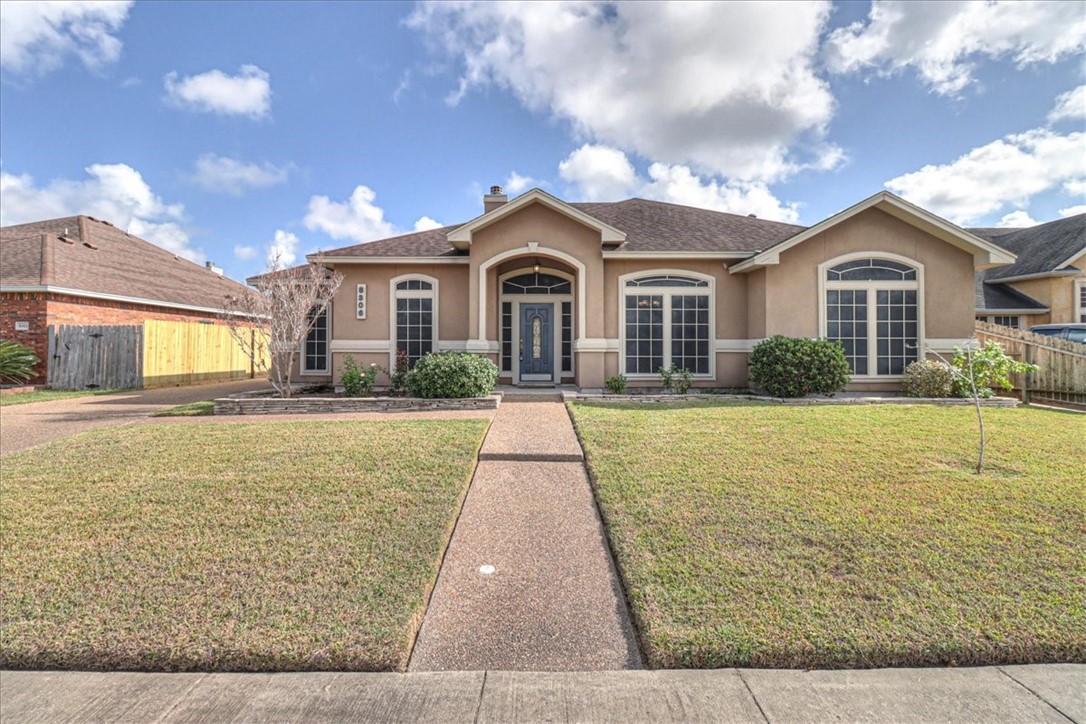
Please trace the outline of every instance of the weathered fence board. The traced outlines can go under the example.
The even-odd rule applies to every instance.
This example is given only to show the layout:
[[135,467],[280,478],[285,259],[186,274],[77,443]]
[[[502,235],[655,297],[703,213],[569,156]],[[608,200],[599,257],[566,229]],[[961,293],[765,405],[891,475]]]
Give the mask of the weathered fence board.
[[989,338],[1002,345],[1007,354],[1019,360],[1038,365],[1039,371],[1029,375],[1018,375],[1014,377],[1015,388],[1026,402],[1056,402],[1086,409],[1086,345],[984,322],[976,322],[976,336],[983,345]]
[[[195,322],[148,320],[144,323],[142,383],[144,387],[185,384],[218,380],[244,379],[255,375],[254,365],[234,338],[226,326]],[[252,335],[264,334],[261,330],[251,330]]]
[[49,346],[48,385],[56,389],[123,389],[140,387],[142,375],[142,340],[143,330],[141,326],[63,325],[57,327],[49,326]]

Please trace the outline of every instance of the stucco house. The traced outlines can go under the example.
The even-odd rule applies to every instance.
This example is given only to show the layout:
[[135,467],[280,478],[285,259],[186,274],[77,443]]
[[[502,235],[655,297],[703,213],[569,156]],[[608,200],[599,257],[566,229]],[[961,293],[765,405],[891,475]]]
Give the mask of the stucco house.
[[1034,324],[1086,322],[1086,213],[1026,228],[1012,229],[975,229],[975,233],[1012,252],[1018,257],[1015,263],[978,271],[975,280],[978,319],[1017,328],[1025,328]]
[[1015,263],[1015,255],[997,244],[883,191],[809,228],[636,198],[613,203],[569,203],[536,188],[510,201],[497,186],[484,199],[484,213],[465,223],[336,249],[322,254],[323,263],[344,273],[344,284],[306,342],[298,371],[302,380],[336,382],[348,353],[359,362],[391,367],[400,348],[414,360],[431,351],[464,350],[488,356],[498,365],[503,383],[521,385],[573,384],[588,391],[602,389],[608,376],[624,374],[632,387],[659,387],[658,367],[674,364],[692,371],[696,387],[745,388],[748,354],[757,342],[773,334],[839,339],[853,368],[852,390],[895,389],[906,365],[923,349],[947,352],[974,334],[976,272]]

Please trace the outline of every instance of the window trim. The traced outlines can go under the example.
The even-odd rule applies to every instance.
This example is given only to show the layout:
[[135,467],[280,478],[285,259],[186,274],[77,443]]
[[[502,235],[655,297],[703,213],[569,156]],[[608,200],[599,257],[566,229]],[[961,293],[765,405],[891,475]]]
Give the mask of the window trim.
[[[925,359],[926,339],[925,327],[926,309],[924,286],[925,270],[923,264],[915,259],[888,252],[868,250],[838,256],[823,262],[817,266],[818,282],[818,334],[820,339],[828,339],[827,290],[853,290],[862,289],[871,292],[878,290],[917,290],[917,359]],[[917,270],[917,280],[849,281],[830,281],[826,279],[828,270],[836,265],[862,258],[880,258],[908,265]],[[851,375],[850,379],[857,382],[902,380],[904,375],[877,375],[877,315],[868,314],[868,369],[876,372],[865,375]],[[869,292],[868,305],[877,304],[877,296]]]
[[[498,317],[497,334],[499,371],[501,367],[501,348],[502,338],[501,309],[504,302],[511,303],[512,324],[511,333],[511,369],[508,373],[500,371],[500,376],[511,375],[513,384],[540,380],[522,380],[520,373],[519,347],[520,337],[520,303],[537,304],[553,303],[552,320],[552,331],[555,338],[552,344],[555,358],[553,364],[553,381],[556,385],[565,380],[575,379],[577,369],[576,352],[572,347],[573,342],[578,339],[577,316],[576,276],[567,272],[551,267],[541,265],[539,272],[561,277],[571,282],[571,294],[527,294],[505,293],[503,289],[503,283],[506,279],[529,273],[532,267],[523,267],[500,274],[497,279],[498,301],[497,311]],[[561,302],[571,302],[571,368],[568,372],[561,369]]]
[[[389,282],[389,370],[395,370],[398,338],[397,334],[396,299],[427,298],[432,299],[432,324],[431,335],[433,352],[439,352],[439,281],[434,277],[419,273],[410,273],[393,277]],[[397,284],[411,280],[418,280],[428,282],[433,286],[431,290],[397,290]]]
[[[664,352],[664,366],[671,364],[671,326],[670,315],[672,295],[690,296],[695,295],[708,296],[709,326],[709,360],[708,373],[694,374],[692,378],[700,380],[716,379],[716,276],[686,269],[670,268],[651,268],[628,273],[618,277],[617,309],[618,323],[618,372],[631,380],[659,379],[659,373],[626,373],[626,342],[625,299],[628,293],[636,296],[660,294],[666,297],[664,312],[665,321]],[[626,281],[655,276],[681,276],[708,282],[707,287],[682,287],[672,286],[650,287],[626,287]]]
[[[307,339],[302,340],[300,347],[299,358],[299,376],[326,376],[331,374],[332,366],[332,353],[331,349],[332,341],[332,303],[330,300],[323,312],[326,318],[325,363],[325,368],[320,370],[310,370],[306,368],[306,349]],[[306,338],[310,335],[307,330]]]
[[367,290],[367,285],[364,283],[360,283],[356,285],[356,318],[360,320],[365,320],[368,305]]
[[1082,294],[1086,292],[1086,279],[1075,279],[1073,287],[1073,292],[1072,307],[1075,311],[1076,321],[1080,323],[1086,323],[1086,304],[1083,303]]

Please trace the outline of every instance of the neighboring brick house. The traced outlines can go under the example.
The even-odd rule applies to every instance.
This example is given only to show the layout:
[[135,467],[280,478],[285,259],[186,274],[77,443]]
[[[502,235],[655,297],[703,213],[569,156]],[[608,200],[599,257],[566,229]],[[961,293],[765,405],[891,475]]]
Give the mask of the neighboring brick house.
[[975,274],[977,319],[1017,328],[1025,328],[1035,324],[1086,322],[1086,213],[1074,216],[1026,228],[1010,229],[972,229],[974,233],[993,242],[1017,255],[1016,263],[979,271]]
[[225,277],[217,268],[200,266],[102,221],[86,216],[75,216],[0,228],[0,337],[30,346],[43,363],[32,383],[44,383],[48,376],[48,327],[63,325],[140,325],[150,319],[220,325],[219,316],[227,296],[252,293],[247,287]]

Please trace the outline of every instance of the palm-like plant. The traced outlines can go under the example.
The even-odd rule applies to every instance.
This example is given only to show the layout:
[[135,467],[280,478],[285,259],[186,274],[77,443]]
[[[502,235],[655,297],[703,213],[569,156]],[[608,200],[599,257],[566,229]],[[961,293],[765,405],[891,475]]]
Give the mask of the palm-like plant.
[[10,340],[0,340],[0,381],[5,381],[17,384],[28,381],[34,374],[34,368],[39,362],[32,349],[26,346]]

